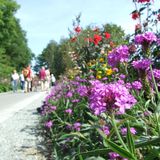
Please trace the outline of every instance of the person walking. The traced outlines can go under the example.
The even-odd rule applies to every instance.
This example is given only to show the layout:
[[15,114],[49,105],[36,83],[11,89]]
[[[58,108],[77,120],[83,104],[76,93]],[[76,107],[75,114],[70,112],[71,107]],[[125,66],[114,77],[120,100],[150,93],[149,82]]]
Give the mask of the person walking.
[[14,70],[11,76],[11,82],[12,80],[11,84],[12,82],[12,88],[14,93],[17,92],[18,85],[19,77],[19,76],[16,70]]
[[32,77],[32,73],[30,65],[28,65],[25,69],[24,67],[23,73],[25,80],[25,92],[30,92],[31,90],[31,83]]
[[55,81],[56,81],[55,77],[52,73],[51,75],[51,86],[54,86],[55,85]]
[[23,69],[20,75],[20,86],[23,93],[25,89],[25,80],[23,72]]
[[48,91],[50,87],[51,78],[50,74],[50,70],[48,69],[46,69],[46,78],[45,85],[45,89]]
[[39,76],[41,85],[41,91],[45,91],[46,88],[45,88],[46,74],[45,67],[43,65],[39,72]]

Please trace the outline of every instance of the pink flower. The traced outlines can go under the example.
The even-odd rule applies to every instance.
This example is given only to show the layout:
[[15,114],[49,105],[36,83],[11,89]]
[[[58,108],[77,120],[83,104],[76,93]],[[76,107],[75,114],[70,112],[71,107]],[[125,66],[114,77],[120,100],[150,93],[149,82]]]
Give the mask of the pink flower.
[[49,128],[49,129],[53,126],[53,122],[51,120],[46,122],[45,123],[45,127]]
[[72,113],[72,109],[68,108],[70,109],[66,109],[65,112],[71,115]]
[[81,123],[77,122],[75,123],[74,123],[73,127],[76,131],[80,131],[81,125]]
[[[122,135],[126,135],[127,133],[127,128],[121,128],[121,131]],[[130,130],[131,134],[135,135],[137,132],[135,129],[136,128],[131,127]]]
[[50,107],[51,111],[54,111],[58,108],[56,106],[52,106]]
[[111,134],[110,133],[109,127],[104,125],[102,128],[102,131],[107,135]]

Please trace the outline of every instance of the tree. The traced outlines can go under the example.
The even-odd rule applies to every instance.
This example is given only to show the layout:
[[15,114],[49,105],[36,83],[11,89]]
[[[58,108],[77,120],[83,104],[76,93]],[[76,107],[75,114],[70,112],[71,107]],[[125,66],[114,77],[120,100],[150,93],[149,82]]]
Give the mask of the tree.
[[13,0],[0,0],[0,67],[3,67],[3,69],[0,69],[0,78],[1,76],[3,80],[4,79],[10,76],[9,73],[14,69],[18,70],[19,71],[25,66],[29,64],[34,56],[34,55],[29,48],[27,42],[26,35],[25,31],[21,28],[19,21],[15,16],[16,11],[19,9],[19,5]]

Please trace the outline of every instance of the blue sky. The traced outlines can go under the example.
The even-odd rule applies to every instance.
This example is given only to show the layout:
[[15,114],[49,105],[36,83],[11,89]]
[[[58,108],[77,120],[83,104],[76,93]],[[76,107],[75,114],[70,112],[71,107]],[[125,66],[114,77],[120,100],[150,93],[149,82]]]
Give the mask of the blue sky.
[[58,42],[63,37],[68,37],[68,28],[72,29],[72,21],[80,12],[82,13],[81,22],[81,26],[84,27],[90,24],[93,24],[99,26],[106,23],[113,23],[122,26],[126,33],[132,33],[134,29],[135,22],[131,19],[130,13],[134,10],[134,6],[131,0],[17,0],[17,2],[21,7],[16,14],[16,15],[20,20],[21,25],[23,29],[27,32],[27,37],[29,46],[36,55],[40,54],[49,42],[50,40],[54,40]]

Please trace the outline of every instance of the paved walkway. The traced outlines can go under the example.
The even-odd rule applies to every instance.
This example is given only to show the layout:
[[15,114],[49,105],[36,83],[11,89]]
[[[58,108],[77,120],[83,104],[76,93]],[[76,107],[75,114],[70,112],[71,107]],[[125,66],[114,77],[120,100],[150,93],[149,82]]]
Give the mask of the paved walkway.
[[33,93],[16,93],[0,94],[0,152],[0,160],[45,160],[43,153],[45,149],[43,145],[42,146],[43,140],[44,139],[40,136],[38,128],[39,124],[39,116],[37,112],[36,108],[41,106],[42,102],[47,94],[44,92],[35,92]]

